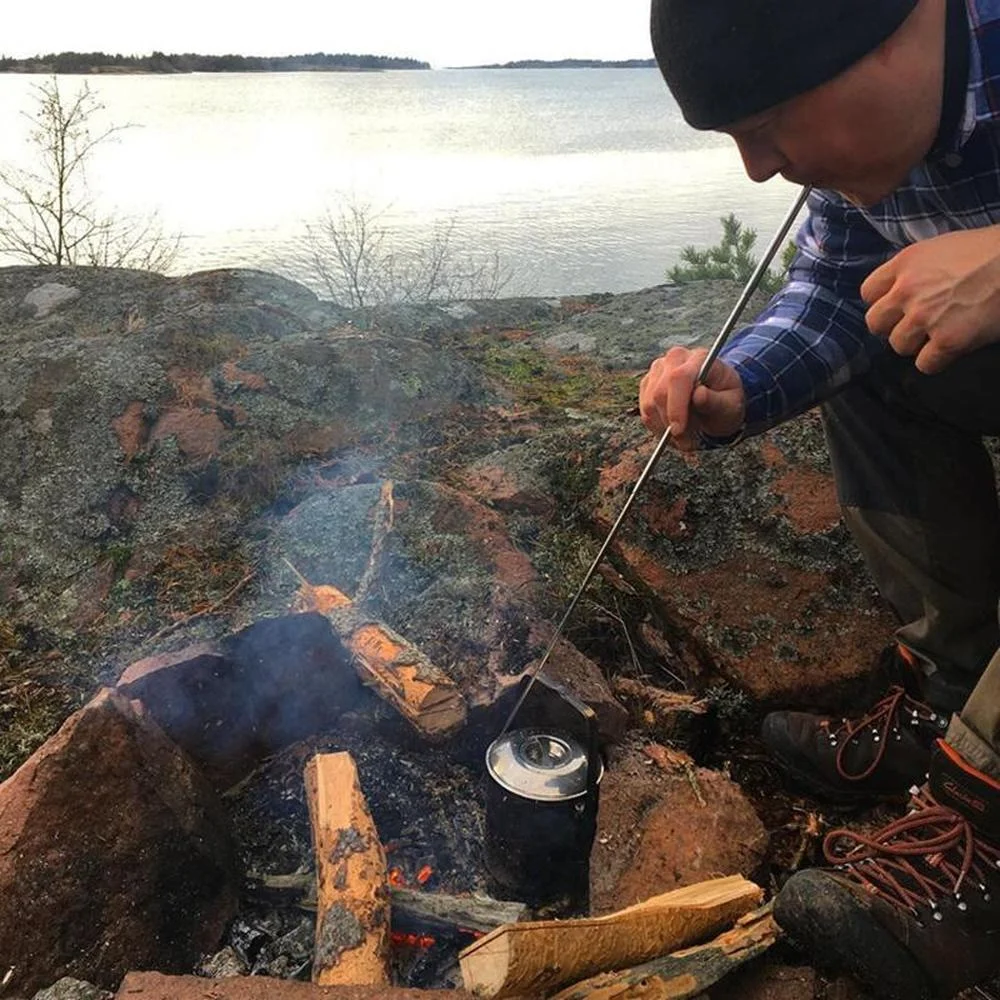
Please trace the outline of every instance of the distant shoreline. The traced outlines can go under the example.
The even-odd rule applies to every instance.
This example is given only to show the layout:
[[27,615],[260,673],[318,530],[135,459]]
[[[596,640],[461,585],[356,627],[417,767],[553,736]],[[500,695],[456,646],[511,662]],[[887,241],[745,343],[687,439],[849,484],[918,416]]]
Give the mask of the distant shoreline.
[[[232,55],[168,54],[157,52],[141,56],[128,56],[98,52],[86,53],[65,52],[33,56],[26,59],[0,58],[0,73],[111,75],[134,74],[178,74],[198,72],[218,73],[333,72],[378,72],[388,70],[432,70],[429,63],[406,57],[318,53],[272,57]],[[452,70],[586,69],[591,68],[655,68],[654,59],[603,60],[570,58],[557,60],[520,60],[501,63],[441,67]]]
[[430,64],[412,58],[342,53],[333,54],[319,53],[271,57],[234,55],[203,55],[194,53],[166,54],[159,52],[141,56],[124,56],[120,54],[62,52],[35,56],[23,59],[0,58],[0,73],[109,75],[142,73],[149,74],[177,74],[197,72],[231,73],[240,72],[368,72],[388,70],[430,70]]
[[500,64],[487,64],[470,66],[452,67],[458,69],[567,69],[590,68],[655,68],[656,64],[653,58],[647,59],[609,60],[575,59],[549,60],[525,60],[513,61]]

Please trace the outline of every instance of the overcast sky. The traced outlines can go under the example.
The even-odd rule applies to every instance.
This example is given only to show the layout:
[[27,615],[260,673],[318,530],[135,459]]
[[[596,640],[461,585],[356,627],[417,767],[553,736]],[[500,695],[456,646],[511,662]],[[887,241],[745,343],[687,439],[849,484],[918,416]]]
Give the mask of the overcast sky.
[[265,9],[247,0],[173,0],[167,4],[137,5],[135,0],[51,0],[38,10],[42,16],[7,18],[0,32],[0,55],[20,57],[55,51],[99,51],[146,55],[152,51],[278,55],[323,51],[411,56],[439,67],[532,58],[551,59],[570,57],[614,59],[649,57],[648,0],[350,0],[282,0]]

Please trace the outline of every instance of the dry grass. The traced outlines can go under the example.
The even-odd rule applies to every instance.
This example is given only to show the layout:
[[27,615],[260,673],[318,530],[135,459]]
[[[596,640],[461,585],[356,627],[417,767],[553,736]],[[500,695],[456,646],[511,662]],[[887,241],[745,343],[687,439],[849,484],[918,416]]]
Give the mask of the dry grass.
[[215,545],[182,544],[167,548],[147,576],[153,585],[155,614],[163,626],[217,609],[227,596],[254,571],[245,554],[238,546],[221,544]]
[[[194,618],[228,614],[241,591],[252,583],[254,568],[240,547],[219,542],[208,545],[186,544],[168,547],[140,578],[121,577],[109,595],[101,614],[83,631],[56,636],[40,633],[30,625],[0,616],[0,781],[8,776],[63,723],[66,717],[91,697],[102,680],[98,675],[107,650],[118,648],[125,629],[133,639],[163,636]],[[123,558],[120,571],[128,561]]]
[[35,633],[4,617],[0,622],[0,781],[6,777],[57,729],[66,716],[80,704],[83,688],[81,678],[68,668],[62,652],[47,646]]

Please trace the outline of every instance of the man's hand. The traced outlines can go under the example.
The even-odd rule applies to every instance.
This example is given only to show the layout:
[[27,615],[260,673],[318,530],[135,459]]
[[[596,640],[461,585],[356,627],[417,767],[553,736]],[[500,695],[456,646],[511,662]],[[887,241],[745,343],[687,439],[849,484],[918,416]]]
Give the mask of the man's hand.
[[897,354],[914,357],[917,369],[929,375],[940,371],[956,359],[990,343],[1000,342],[1000,226],[944,234],[909,246],[871,274],[861,287],[862,298],[870,307],[865,317],[871,333],[886,337]]
[[671,443],[681,450],[692,451],[698,447],[696,432],[722,437],[734,434],[744,425],[745,401],[742,382],[735,370],[724,362],[716,361],[710,369],[705,384],[697,385],[696,380],[708,350],[675,347],[654,362],[640,383],[639,402],[641,418],[648,429],[656,434],[662,434],[668,425],[672,428]]

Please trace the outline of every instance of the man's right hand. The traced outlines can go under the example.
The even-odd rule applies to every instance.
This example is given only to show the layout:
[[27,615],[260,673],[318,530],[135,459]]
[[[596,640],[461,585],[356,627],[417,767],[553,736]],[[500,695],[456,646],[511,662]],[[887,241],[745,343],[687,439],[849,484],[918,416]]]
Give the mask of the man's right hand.
[[704,384],[697,385],[697,377],[708,350],[674,347],[654,362],[640,383],[639,404],[642,421],[651,432],[661,435],[669,425],[672,429],[671,443],[680,450],[693,451],[699,447],[698,432],[717,437],[725,437],[735,434],[743,427],[745,416],[745,396],[742,382],[734,368],[722,361],[715,361],[708,373]]

